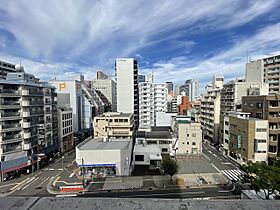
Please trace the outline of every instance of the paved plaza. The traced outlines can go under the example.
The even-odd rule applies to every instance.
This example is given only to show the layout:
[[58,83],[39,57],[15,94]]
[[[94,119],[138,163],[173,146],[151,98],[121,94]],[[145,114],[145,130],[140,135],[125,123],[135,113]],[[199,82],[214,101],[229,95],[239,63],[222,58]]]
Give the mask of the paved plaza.
[[182,157],[177,159],[178,162],[180,167],[178,174],[191,174],[210,173],[218,173],[218,172],[204,156],[182,156]]

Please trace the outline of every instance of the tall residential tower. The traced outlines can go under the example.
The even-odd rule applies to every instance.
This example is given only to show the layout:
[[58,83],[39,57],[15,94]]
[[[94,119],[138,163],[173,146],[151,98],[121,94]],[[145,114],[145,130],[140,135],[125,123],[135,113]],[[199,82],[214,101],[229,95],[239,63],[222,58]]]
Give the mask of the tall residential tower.
[[133,113],[134,115],[134,119],[136,129],[137,128],[139,124],[139,102],[138,79],[138,61],[132,58],[117,58],[115,64],[115,73],[117,85],[117,110],[118,112],[127,113]]

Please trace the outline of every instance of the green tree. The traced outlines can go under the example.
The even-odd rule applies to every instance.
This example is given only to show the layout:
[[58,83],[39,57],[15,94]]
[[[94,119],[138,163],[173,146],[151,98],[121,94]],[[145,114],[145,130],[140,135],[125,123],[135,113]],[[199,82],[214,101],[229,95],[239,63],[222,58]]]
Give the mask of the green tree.
[[245,173],[242,177],[241,181],[244,183],[248,183],[250,184],[252,189],[256,191],[257,195],[260,190],[264,190],[263,191],[265,195],[265,199],[269,199],[269,197],[275,190],[280,191],[280,167],[278,164],[272,165],[268,165],[264,162],[260,162],[252,163],[254,162],[250,162],[246,165],[241,166],[241,168]]
[[170,180],[172,180],[172,176],[177,173],[180,167],[179,168],[178,162],[174,159],[173,159],[168,156],[166,156],[165,158],[164,156],[162,163],[161,162],[161,167],[164,172],[165,173],[169,175],[170,175]]

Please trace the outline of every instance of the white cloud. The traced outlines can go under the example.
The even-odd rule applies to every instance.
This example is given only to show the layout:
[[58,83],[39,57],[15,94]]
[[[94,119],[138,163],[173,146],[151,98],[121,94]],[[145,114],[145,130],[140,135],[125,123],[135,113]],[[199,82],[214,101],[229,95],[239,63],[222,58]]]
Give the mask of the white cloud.
[[183,83],[185,79],[194,78],[200,80],[200,90],[202,91],[207,83],[211,81],[213,75],[218,74],[223,74],[227,80],[233,79],[245,75],[245,64],[247,60],[247,49],[251,58],[255,59],[280,53],[279,49],[280,43],[280,23],[263,28],[256,33],[256,34],[240,40],[235,40],[236,42],[233,46],[211,58],[204,60],[198,60],[190,66],[189,61],[187,57],[180,57],[165,61],[160,61],[156,63],[150,68],[143,69],[143,72],[153,71],[155,78],[158,82],[173,81],[178,84]]
[[165,1],[133,1],[101,0],[97,1],[79,0],[80,1],[72,0],[65,1],[49,0],[50,1],[37,0],[21,1],[11,0],[2,2],[0,21],[0,28],[6,30],[14,36],[16,40],[16,44],[22,47],[25,54],[30,58],[42,58],[48,61],[62,59],[68,62],[72,60],[91,55],[93,59],[103,62],[109,58],[130,55],[143,47],[154,43],[159,39],[164,39],[161,34],[168,31],[195,25],[199,22],[199,27],[213,27],[217,28],[238,26],[250,21],[258,16],[266,13],[278,4],[277,0],[262,1],[262,0],[243,1],[231,0],[226,1],[222,0],[212,2],[207,0],[197,1],[193,1],[177,0],[175,4],[173,0]]

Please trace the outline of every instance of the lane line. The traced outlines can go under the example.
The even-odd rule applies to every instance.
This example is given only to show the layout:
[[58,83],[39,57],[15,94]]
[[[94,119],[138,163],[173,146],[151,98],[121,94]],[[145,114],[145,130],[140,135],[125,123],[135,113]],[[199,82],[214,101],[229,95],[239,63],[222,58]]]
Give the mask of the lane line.
[[78,195],[76,194],[67,194],[65,195],[56,195],[56,197],[59,197],[57,198],[62,197],[76,197]]
[[28,184],[24,186],[21,190],[24,190],[32,184],[33,184],[40,178],[38,177],[36,178]]

